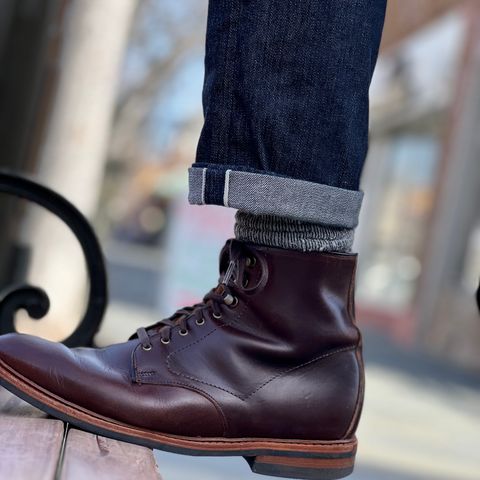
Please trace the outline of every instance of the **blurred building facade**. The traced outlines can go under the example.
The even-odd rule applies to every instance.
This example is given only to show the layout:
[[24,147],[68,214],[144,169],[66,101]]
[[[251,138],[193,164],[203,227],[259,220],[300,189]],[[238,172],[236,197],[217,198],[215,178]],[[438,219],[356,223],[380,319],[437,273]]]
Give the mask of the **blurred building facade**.
[[371,92],[371,149],[363,179],[366,201],[357,240],[361,256],[359,275],[359,311],[363,322],[375,324],[401,341],[412,343],[468,366],[480,367],[480,320],[475,306],[474,295],[480,273],[480,145],[478,141],[480,122],[480,3],[472,1],[431,1],[390,2],[383,46]]

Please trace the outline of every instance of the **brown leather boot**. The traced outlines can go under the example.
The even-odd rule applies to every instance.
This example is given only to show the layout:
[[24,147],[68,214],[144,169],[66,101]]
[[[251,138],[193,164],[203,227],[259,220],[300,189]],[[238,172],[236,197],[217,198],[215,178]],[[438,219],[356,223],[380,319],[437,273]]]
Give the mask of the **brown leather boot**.
[[300,252],[256,246],[232,240],[222,251],[220,262],[221,277],[219,286],[206,295],[202,303],[182,310],[157,325],[140,329],[128,342],[100,349],[73,349],[30,336],[13,334],[0,337],[0,382],[8,389],[50,414],[94,433],[155,448],[184,454],[244,456],[254,472],[285,477],[322,480],[342,478],[352,472],[357,443],[354,435],[359,418],[363,399],[363,371],[360,334],[354,323],[354,291],[355,255]]

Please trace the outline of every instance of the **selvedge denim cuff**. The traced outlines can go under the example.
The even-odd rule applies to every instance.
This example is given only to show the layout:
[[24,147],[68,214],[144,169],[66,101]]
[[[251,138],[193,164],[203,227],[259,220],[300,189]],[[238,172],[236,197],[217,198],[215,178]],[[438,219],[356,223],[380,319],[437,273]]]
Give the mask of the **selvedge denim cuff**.
[[222,168],[217,165],[210,166],[194,166],[189,169],[189,203],[197,205],[210,204],[221,205],[254,214],[275,215],[298,220],[312,222],[342,228],[355,228],[358,224],[358,219],[364,192],[345,189],[303,180],[285,177],[267,173]]

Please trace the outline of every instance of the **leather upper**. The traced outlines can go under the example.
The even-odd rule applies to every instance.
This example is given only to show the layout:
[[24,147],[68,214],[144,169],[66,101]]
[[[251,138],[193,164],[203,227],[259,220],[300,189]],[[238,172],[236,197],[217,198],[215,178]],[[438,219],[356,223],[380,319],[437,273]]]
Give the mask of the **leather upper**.
[[[147,329],[127,342],[100,349],[72,349],[31,336],[13,334],[0,337],[0,359],[39,386],[80,407],[120,422],[165,433],[189,436],[287,438],[314,440],[334,440],[351,436],[358,420],[363,394],[363,376],[359,332],[354,323],[353,291],[356,255],[299,252],[251,245],[230,240],[221,255],[220,268],[223,279],[211,300],[190,310]],[[236,298],[230,305],[216,301],[214,295]]]

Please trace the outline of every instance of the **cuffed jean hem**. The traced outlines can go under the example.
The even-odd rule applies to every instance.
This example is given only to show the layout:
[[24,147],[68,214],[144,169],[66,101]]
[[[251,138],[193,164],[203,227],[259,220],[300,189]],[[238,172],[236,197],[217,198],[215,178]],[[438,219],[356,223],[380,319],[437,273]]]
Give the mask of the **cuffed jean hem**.
[[211,166],[194,166],[189,169],[189,203],[197,205],[210,204],[221,205],[257,215],[274,215],[302,221],[306,221],[341,228],[353,228],[357,226],[359,214],[363,197],[363,192],[339,188],[313,182],[263,173],[222,168],[215,164]]

